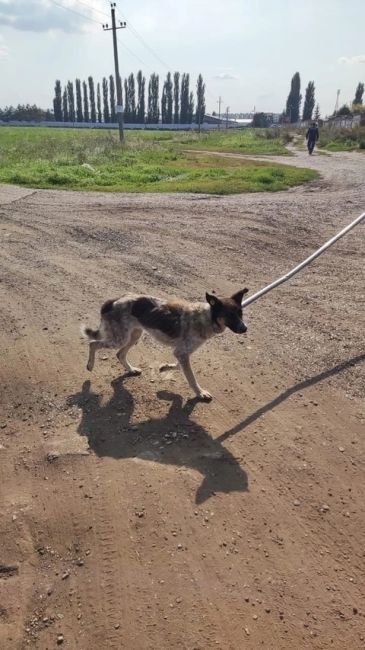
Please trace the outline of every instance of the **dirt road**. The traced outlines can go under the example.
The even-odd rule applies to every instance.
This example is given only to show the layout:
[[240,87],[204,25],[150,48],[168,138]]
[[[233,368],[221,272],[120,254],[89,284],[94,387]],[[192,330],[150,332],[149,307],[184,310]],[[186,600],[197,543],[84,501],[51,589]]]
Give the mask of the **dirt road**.
[[[211,404],[196,403],[179,372],[158,373],[158,364],[167,359],[165,351],[146,339],[130,356],[144,371],[140,378],[123,378],[113,353],[101,353],[91,376],[85,369],[87,350],[79,335],[80,323],[97,324],[100,302],[129,290],[198,299],[211,289],[224,293],[247,285],[253,292],[291,267],[365,209],[365,158],[357,154],[315,155],[309,162],[324,175],[319,182],[284,193],[224,197],[91,194],[0,188],[1,405],[0,428],[0,647],[4,650],[65,648],[72,650],[242,650],[357,649],[365,647],[365,606],[364,597],[365,471],[364,225],[346,237],[305,272],[247,309],[248,335],[242,339],[229,332],[208,343],[192,360],[198,377],[215,398]],[[298,153],[299,162],[308,163],[304,153]]]

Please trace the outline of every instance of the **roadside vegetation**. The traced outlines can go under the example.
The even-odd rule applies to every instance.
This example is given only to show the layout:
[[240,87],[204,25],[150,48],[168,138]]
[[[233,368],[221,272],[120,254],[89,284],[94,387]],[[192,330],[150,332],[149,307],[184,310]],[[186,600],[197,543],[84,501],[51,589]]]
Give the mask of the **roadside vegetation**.
[[329,151],[354,151],[358,150],[365,151],[365,127],[355,127],[353,128],[325,128],[320,131],[319,147]]
[[[283,190],[316,178],[317,174],[311,170],[255,161],[248,159],[232,158],[209,155],[209,151],[237,151],[250,154],[285,153],[283,141],[276,133],[268,137],[257,131],[221,132],[200,135],[188,132],[138,131],[126,131],[126,148],[120,148],[117,131],[0,127],[0,182],[17,184],[29,187],[134,192],[185,192],[223,194],[247,192]],[[203,155],[193,149],[205,150]]]

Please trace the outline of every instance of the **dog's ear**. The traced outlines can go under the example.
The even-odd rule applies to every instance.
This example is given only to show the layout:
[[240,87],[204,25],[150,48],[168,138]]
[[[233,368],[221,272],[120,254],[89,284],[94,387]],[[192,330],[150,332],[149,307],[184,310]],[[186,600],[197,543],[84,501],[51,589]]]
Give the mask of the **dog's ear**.
[[206,299],[210,306],[213,307],[217,306],[221,301],[215,296],[207,292],[206,295]]
[[231,297],[240,307],[241,305],[243,296],[249,291],[248,288],[244,288],[233,295]]

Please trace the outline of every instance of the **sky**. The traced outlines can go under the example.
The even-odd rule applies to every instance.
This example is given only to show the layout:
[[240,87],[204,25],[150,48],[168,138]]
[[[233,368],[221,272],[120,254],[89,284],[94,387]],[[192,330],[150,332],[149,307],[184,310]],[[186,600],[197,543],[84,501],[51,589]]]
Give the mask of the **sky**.
[[[206,86],[207,112],[218,111],[218,98],[222,99],[222,111],[239,112],[259,111],[281,112],[285,105],[292,75],[297,71],[301,74],[302,95],[308,82],[314,80],[322,117],[333,112],[337,90],[340,89],[340,104],[352,102],[358,81],[365,82],[365,0],[206,0],[117,0],[117,18],[127,22],[127,27],[117,32],[121,77],[141,69],[147,78],[153,72],[160,74],[160,87],[168,71],[189,72],[194,90],[198,73],[202,73]],[[60,79],[62,84],[76,78],[86,79],[90,74],[97,81],[114,73],[112,34],[102,30],[102,23],[110,22],[110,3],[106,0],[0,0],[0,107],[22,103],[35,103],[45,108],[52,106],[55,79]]]

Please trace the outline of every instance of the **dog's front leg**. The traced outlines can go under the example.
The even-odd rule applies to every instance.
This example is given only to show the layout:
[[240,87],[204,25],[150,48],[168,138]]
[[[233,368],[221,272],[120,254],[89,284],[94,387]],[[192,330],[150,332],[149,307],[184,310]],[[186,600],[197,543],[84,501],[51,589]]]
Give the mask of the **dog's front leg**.
[[175,355],[188,382],[190,386],[194,391],[199,398],[204,401],[210,401],[212,398],[211,394],[207,391],[201,388],[197,382],[192,369],[190,363],[189,355],[185,353],[175,352]]

